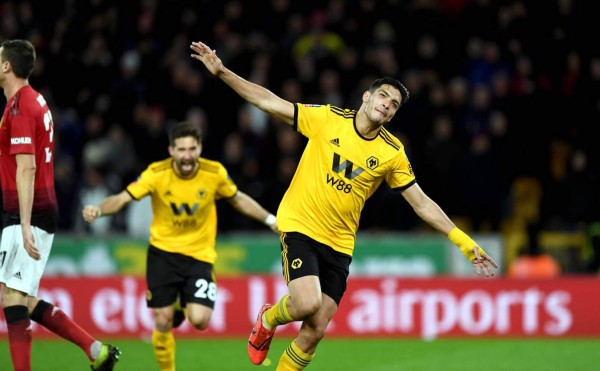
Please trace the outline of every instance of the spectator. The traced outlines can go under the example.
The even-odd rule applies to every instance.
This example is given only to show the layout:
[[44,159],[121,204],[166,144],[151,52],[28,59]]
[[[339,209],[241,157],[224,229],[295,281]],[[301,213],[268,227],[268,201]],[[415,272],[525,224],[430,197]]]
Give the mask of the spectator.
[[[355,2],[332,0],[320,6],[287,0],[272,0],[257,8],[244,1],[178,1],[176,5],[155,0],[145,0],[132,7],[113,1],[69,1],[55,8],[44,2],[3,2],[1,13],[0,39],[10,39],[17,35],[33,39],[38,52],[38,63],[31,77],[52,107],[56,126],[58,191],[73,195],[62,210],[61,227],[74,228],[68,205],[77,203],[83,182],[69,183],[61,174],[84,180],[89,166],[81,160],[85,149],[100,154],[98,143],[116,134],[134,150],[121,156],[147,163],[156,160],[157,148],[167,148],[166,131],[171,124],[165,117],[219,122],[210,128],[210,139],[205,142],[205,153],[216,159],[225,159],[228,134],[236,130],[244,148],[236,165],[228,165],[241,183],[255,166],[245,156],[256,157],[260,165],[255,176],[263,180],[264,190],[277,188],[281,181],[277,172],[284,157],[295,158],[299,144],[289,143],[273,118],[266,118],[255,110],[248,113],[240,99],[230,99],[226,88],[189,67],[187,45],[192,35],[208,35],[224,62],[289,101],[329,101],[344,106],[360,106],[360,96],[377,73],[390,73],[406,82],[412,94],[411,103],[397,114],[400,120],[410,123],[401,129],[417,158],[425,160],[440,143],[437,120],[446,115],[452,124],[452,142],[457,142],[460,158],[473,158],[471,139],[487,132],[490,156],[503,158],[499,172],[499,200],[507,199],[511,182],[519,176],[528,174],[546,182],[548,195],[552,193],[550,143],[562,141],[586,153],[590,177],[599,174],[599,148],[594,142],[594,123],[599,121],[600,60],[596,44],[586,42],[583,36],[597,34],[599,23],[594,20],[593,2],[498,2],[486,0],[447,2],[412,0],[407,2],[363,0]],[[111,183],[124,184],[135,160],[98,168]],[[425,181],[444,169],[416,162],[415,169]],[[419,229],[422,224],[392,222],[385,228],[397,230]],[[61,68],[71,72],[70,79],[44,72]],[[474,97],[485,103],[481,110],[468,106]],[[91,161],[114,163],[107,153]],[[381,205],[384,192],[373,195],[372,204]],[[491,208],[496,220],[503,217],[501,208]],[[110,228],[122,228],[124,222],[114,222]],[[123,130],[120,134],[110,128],[116,124]],[[573,185],[569,180],[563,185],[568,189]]]

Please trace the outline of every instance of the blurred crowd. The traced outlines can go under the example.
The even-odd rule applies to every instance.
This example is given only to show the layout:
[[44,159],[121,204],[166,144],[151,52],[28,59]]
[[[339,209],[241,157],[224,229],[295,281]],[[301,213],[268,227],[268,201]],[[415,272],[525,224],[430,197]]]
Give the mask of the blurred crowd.
[[[31,83],[51,103],[56,135],[56,181],[60,210],[60,228],[69,232],[84,228],[79,216],[82,203],[93,202],[124,188],[151,162],[168,157],[167,129],[174,123],[187,119],[203,127],[203,157],[222,161],[239,187],[274,212],[292,176],[306,139],[245,102],[190,58],[190,41],[202,41],[215,49],[225,64],[235,72],[293,102],[330,104],[346,108],[359,108],[361,95],[375,78],[387,75],[398,77],[410,90],[411,100],[387,127],[403,141],[421,187],[450,215],[464,221],[472,231],[500,231],[504,222],[514,216],[518,184],[537,183],[535,217],[528,221],[544,228],[581,229],[600,219],[598,196],[600,169],[595,127],[600,123],[600,48],[594,37],[600,34],[600,20],[590,1],[563,0],[541,1],[511,0],[325,0],[320,2],[283,0],[64,0],[58,1],[0,0],[0,39],[25,38],[33,42],[39,55]],[[365,206],[360,230],[414,231],[424,227],[407,204],[383,185]],[[221,204],[220,230],[258,230],[264,227]],[[117,231],[127,229],[126,217],[115,217],[107,228]]]

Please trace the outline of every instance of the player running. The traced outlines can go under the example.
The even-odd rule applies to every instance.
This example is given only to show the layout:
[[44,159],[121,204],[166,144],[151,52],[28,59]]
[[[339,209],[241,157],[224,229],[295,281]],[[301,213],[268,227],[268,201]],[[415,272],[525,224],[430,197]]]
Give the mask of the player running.
[[281,238],[283,274],[290,291],[274,305],[266,304],[260,310],[248,341],[248,353],[252,363],[259,365],[264,361],[277,326],[296,321],[303,321],[298,335],[281,355],[277,370],[302,370],[312,361],[317,347],[344,294],[361,211],[366,201],[384,181],[410,204],[418,216],[457,245],[474,266],[476,272],[491,276],[499,265],[466,234],[454,225],[438,205],[428,197],[418,185],[402,143],[384,127],[409,97],[409,92],[397,79],[387,77],[376,80],[362,96],[362,103],[358,110],[340,108],[329,105],[311,105],[287,102],[270,91],[239,76],[224,66],[215,51],[202,42],[193,42],[190,47],[193,51],[192,58],[201,61],[209,72],[218,77],[244,99],[265,112],[272,115],[307,137],[308,141],[295,174],[278,210],[277,215]]
[[184,308],[188,321],[199,331],[208,327],[217,297],[217,283],[213,268],[217,255],[215,244],[217,229],[216,200],[226,199],[237,211],[266,225],[278,233],[276,218],[250,197],[239,190],[221,163],[200,157],[202,148],[200,127],[184,122],[173,127],[169,133],[169,149],[170,158],[150,164],[140,177],[121,192],[104,199],[98,206],[86,205],[82,212],[86,222],[92,222],[101,216],[117,213],[133,200],[139,200],[147,196],[151,198],[153,214],[147,260],[147,304],[153,310],[155,328],[152,337],[154,353],[161,370],[175,370],[175,341],[172,329],[178,326],[184,318],[183,312],[175,307]]

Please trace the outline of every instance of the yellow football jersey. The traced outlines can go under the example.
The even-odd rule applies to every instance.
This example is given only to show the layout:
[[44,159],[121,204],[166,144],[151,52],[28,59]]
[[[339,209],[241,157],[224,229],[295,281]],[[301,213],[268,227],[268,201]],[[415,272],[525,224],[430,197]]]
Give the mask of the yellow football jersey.
[[309,139],[290,185],[283,198],[277,213],[278,228],[283,232],[300,232],[343,253],[352,256],[361,212],[366,201],[384,180],[395,190],[405,189],[415,183],[415,177],[401,142],[383,127],[375,138],[367,139],[359,134],[355,125],[356,111],[325,105],[321,106],[297,103],[295,107],[294,128]]
[[137,180],[127,186],[127,191],[134,199],[138,200],[150,194],[153,213],[153,217],[150,229],[150,243],[154,246],[168,252],[183,254],[208,263],[214,263],[217,256],[215,245],[217,226],[217,215],[215,201],[221,198],[230,198],[236,195],[238,189],[235,183],[230,179],[224,166],[219,162],[198,158],[199,168],[193,178],[183,179],[177,176],[173,169],[171,158],[150,164]]

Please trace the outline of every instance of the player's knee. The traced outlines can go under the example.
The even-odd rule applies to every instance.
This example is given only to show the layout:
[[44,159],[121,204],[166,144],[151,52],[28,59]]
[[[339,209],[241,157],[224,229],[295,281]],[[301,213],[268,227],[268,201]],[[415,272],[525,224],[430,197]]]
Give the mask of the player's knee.
[[195,329],[199,330],[203,330],[207,329],[208,326],[210,321],[211,316],[203,313],[197,314],[192,314],[188,313],[188,321],[193,325]]
[[159,320],[155,319],[155,327],[158,331],[163,332],[167,332],[171,330],[172,328],[172,321],[171,321],[164,319]]
[[302,318],[306,318],[311,316],[318,312],[322,304],[321,298],[305,298],[302,300],[294,300],[294,305],[298,316]]
[[172,326],[173,317],[169,315],[166,312],[154,310],[154,318],[155,328],[160,331],[162,332],[166,332],[171,330]]
[[192,326],[193,325],[195,329],[202,331],[207,329],[209,324],[209,321],[204,321],[202,322],[192,322]]

